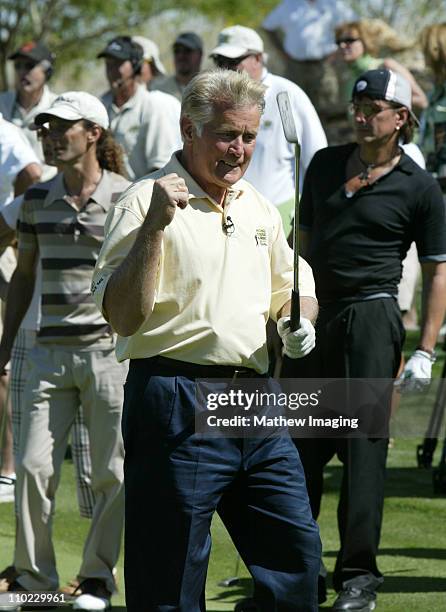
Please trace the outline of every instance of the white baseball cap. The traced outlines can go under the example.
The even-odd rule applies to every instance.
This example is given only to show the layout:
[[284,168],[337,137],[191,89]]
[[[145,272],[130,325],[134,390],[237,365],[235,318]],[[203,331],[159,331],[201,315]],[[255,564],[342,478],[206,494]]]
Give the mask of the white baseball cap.
[[220,33],[218,37],[217,47],[212,50],[210,56],[222,56],[232,59],[240,57],[248,53],[258,54],[264,52],[264,45],[262,40],[255,30],[242,26],[237,25],[223,29]]
[[159,50],[158,45],[153,41],[145,37],[141,36],[132,36],[132,42],[139,44],[143,50],[143,57],[145,61],[149,62],[153,62],[155,68],[160,74],[164,75],[166,74],[166,70],[163,64],[160,59]]
[[74,121],[84,119],[96,124],[105,129],[109,128],[109,120],[107,111],[104,105],[98,98],[91,94],[83,91],[70,91],[59,95],[45,111],[38,113],[34,119],[34,123],[38,126],[42,125],[48,121],[50,117],[56,117],[70,121]]

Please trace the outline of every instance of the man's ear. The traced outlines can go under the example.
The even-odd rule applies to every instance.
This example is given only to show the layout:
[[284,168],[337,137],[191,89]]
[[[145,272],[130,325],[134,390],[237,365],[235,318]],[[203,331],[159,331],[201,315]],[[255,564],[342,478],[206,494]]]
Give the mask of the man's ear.
[[195,127],[190,118],[186,116],[182,116],[180,120],[180,127],[183,140],[186,143],[190,143],[193,139],[195,132],[196,132]]
[[397,120],[397,125],[398,129],[402,128],[403,126],[404,125],[408,122],[409,112],[407,108],[399,108],[396,114]]

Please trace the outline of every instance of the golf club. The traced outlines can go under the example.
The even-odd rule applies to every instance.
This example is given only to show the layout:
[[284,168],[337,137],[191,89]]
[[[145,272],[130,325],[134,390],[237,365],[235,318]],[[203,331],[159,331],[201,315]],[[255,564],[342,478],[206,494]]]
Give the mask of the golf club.
[[288,92],[283,91],[278,93],[276,97],[283,128],[286,140],[295,145],[295,207],[293,225],[294,274],[294,285],[292,293],[291,307],[290,326],[291,331],[295,331],[299,328],[300,322],[299,274],[299,200],[300,196],[299,192],[300,162],[301,149],[297,134],[295,123]]

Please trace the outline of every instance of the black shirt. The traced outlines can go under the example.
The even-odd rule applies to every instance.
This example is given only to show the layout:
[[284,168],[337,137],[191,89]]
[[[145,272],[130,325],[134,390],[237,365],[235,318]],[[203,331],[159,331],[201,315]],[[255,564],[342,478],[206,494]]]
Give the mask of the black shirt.
[[403,152],[400,161],[394,169],[371,185],[363,188],[349,198],[345,195],[346,164],[357,144],[349,144],[320,150],[315,155],[306,173],[301,204],[300,228],[311,231],[310,249],[307,258],[313,270],[318,298],[321,302],[360,297],[383,292],[397,296],[397,286],[400,280],[403,260],[412,241],[416,242],[420,261],[446,261],[446,239],[445,208],[441,191],[436,181]]

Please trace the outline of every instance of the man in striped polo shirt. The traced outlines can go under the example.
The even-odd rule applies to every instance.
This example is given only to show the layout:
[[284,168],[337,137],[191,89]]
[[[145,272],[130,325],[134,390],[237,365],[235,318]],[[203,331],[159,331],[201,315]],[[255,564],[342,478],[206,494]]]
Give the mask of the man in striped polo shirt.
[[113,570],[119,554],[123,518],[123,453],[120,424],[126,366],[117,363],[114,353],[115,336],[89,296],[93,269],[102,243],[105,217],[113,202],[129,184],[121,175],[123,166],[119,148],[111,137],[106,109],[98,99],[85,92],[67,92],[57,98],[46,111],[36,116],[35,123],[47,132],[53,143],[55,161],[63,171],[49,181],[26,191],[19,222],[19,258],[10,289],[20,307],[6,312],[5,330],[0,346],[0,371],[8,360],[15,335],[31,298],[35,281],[35,263],[38,256],[42,264],[42,317],[36,345],[29,354],[30,373],[25,392],[27,410],[23,416],[21,440],[22,461],[17,473],[17,496],[19,515],[16,550],[17,580],[10,585],[10,590],[57,590],[58,579],[51,533],[55,496],[70,429],[81,403],[91,442],[92,484],[96,502],[79,574],[81,593],[72,606],[79,610],[107,610],[114,589]]

